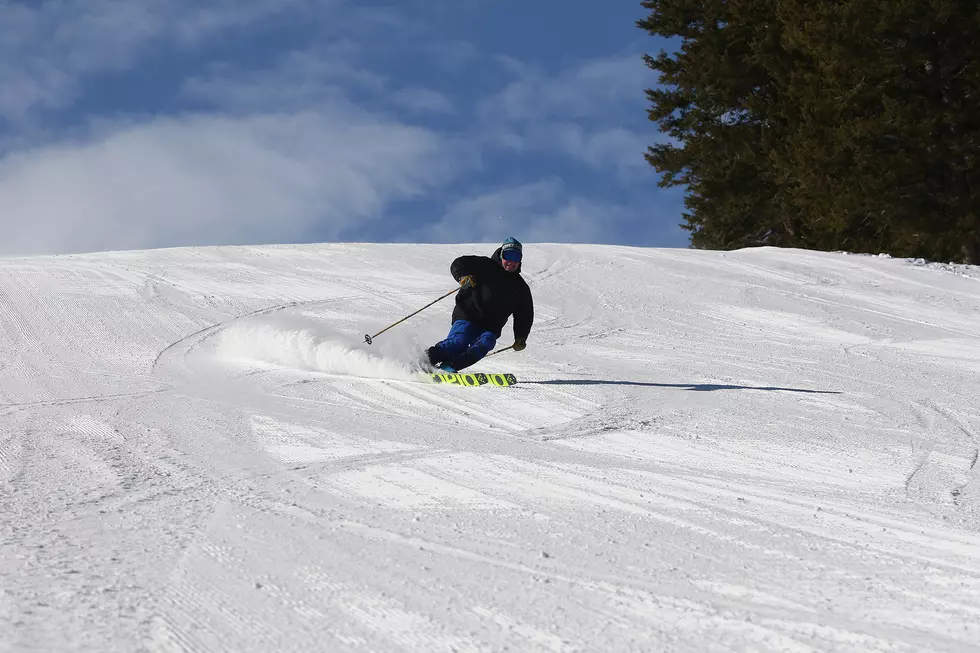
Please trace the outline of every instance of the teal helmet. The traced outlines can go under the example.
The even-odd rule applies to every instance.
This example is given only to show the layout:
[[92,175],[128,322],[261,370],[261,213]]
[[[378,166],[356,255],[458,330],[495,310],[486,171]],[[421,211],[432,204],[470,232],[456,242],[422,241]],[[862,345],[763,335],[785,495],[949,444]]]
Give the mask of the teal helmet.
[[501,246],[501,259],[510,261],[519,262],[522,260],[522,244],[514,238],[510,237],[503,242]]

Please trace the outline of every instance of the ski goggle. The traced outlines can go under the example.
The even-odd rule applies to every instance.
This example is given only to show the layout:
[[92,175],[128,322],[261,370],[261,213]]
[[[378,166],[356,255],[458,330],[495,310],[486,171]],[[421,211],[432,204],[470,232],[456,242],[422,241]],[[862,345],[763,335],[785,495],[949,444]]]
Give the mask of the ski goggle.
[[510,249],[502,252],[501,255],[502,259],[507,261],[514,262],[520,262],[522,259],[522,251],[515,249]]

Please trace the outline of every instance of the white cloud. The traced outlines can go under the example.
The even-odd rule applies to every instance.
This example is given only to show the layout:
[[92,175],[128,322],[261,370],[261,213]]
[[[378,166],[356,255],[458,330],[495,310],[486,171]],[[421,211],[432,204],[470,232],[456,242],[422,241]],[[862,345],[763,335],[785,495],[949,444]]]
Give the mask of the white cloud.
[[228,65],[213,65],[207,74],[188,78],[180,92],[181,98],[199,101],[226,111],[249,111],[290,108],[295,109],[312,108],[322,104],[344,102],[353,91],[364,91],[374,94],[381,93],[387,83],[384,77],[355,65],[347,43],[341,42],[330,46],[286,53],[266,69],[244,70]]
[[163,41],[173,42],[184,47],[195,47],[212,39],[225,30],[241,28],[282,12],[326,11],[341,0],[212,0],[204,4],[196,0],[88,0],[81,2],[46,1],[28,4],[0,2],[0,90],[0,119],[22,121],[35,109],[63,108],[72,101],[84,77],[104,72],[127,70],[151,47]]
[[[97,117],[86,133],[69,141],[64,132],[46,132],[23,121],[15,135],[6,135],[0,151],[0,220],[4,233],[0,254],[69,252],[183,245],[334,239],[353,232],[361,220],[378,218],[393,201],[420,196],[472,165],[472,154],[445,136],[358,108],[354,102],[365,96],[390,109],[445,113],[455,110],[449,99],[434,91],[418,87],[394,88],[387,78],[357,64],[363,47],[345,38],[282,54],[261,70],[245,70],[237,63],[215,64],[185,82],[179,100],[209,112],[174,116],[127,116],[99,126]],[[83,76],[132,65],[149,45],[164,38],[189,46],[220,30],[244,26],[285,5],[295,8],[337,6],[341,0],[290,0],[283,6],[276,0],[219,0],[194,13],[190,0],[134,0],[128,4],[95,0],[84,7],[50,3],[21,11],[0,3],[0,16],[20,20],[21,36],[0,35],[0,52],[13,52],[53,76],[25,75],[0,62],[0,117],[22,117],[34,108],[70,102]],[[55,35],[28,57],[30,42]],[[373,20],[384,18],[384,12],[369,13]],[[20,80],[28,87],[9,91]],[[106,42],[97,41],[101,29]]]
[[523,122],[539,122],[555,118],[599,118],[607,116],[622,104],[633,104],[641,108],[645,100],[644,90],[649,84],[648,71],[640,57],[633,56],[593,60],[550,77],[511,58],[501,58],[501,64],[519,76],[518,80],[507,85],[503,90],[487,99],[481,107],[481,113],[485,119],[493,121],[504,120]]
[[408,87],[395,92],[392,98],[395,103],[413,111],[429,113],[454,113],[454,107],[451,101],[443,94],[428,89]]
[[[340,5],[343,0],[206,0],[166,0],[172,7],[167,26],[179,42],[191,46],[195,46],[218,33],[231,29],[241,29],[278,15],[286,14],[309,15],[331,11]],[[143,0],[155,5],[159,5],[159,0]]]
[[490,147],[521,152],[542,152],[562,154],[597,171],[614,171],[621,183],[633,182],[649,174],[649,167],[642,155],[650,144],[661,139],[652,126],[648,134],[625,126],[645,122],[644,87],[647,70],[639,56],[611,58],[589,61],[550,77],[518,60],[500,56],[497,62],[519,79],[483,101],[479,106],[481,142]]
[[[516,59],[498,55],[497,75],[502,65],[515,80],[477,106],[472,128],[451,136],[403,124],[425,113],[448,116],[472,107],[469,99],[417,85],[400,74],[410,62],[378,69],[379,62],[409,46],[436,68],[458,72],[481,63],[473,44],[434,39],[433,23],[443,23],[443,9],[415,0],[408,7],[364,6],[344,0],[96,0],[78,3],[49,0],[31,5],[0,1],[0,118],[16,122],[0,139],[0,217],[5,233],[1,253],[65,252],[191,244],[270,242],[345,237],[359,220],[378,218],[395,200],[423,195],[473,166],[490,150],[563,154],[604,174],[611,169],[630,181],[647,170],[642,154],[649,139],[614,121],[644,108],[647,71],[638,56],[590,61],[551,76]],[[196,63],[228,32],[261,26],[286,12],[284,25],[308,24],[316,42],[266,44],[274,52],[254,70],[242,59],[206,65],[187,76],[176,99],[179,107],[208,112],[174,117],[124,117],[69,142],[40,109],[69,107],[88,77],[133,68],[156,50],[201,48],[181,63]],[[526,238],[567,241],[603,240],[602,225],[607,217],[630,217],[627,210],[584,199],[553,179],[481,193],[452,205],[442,223],[425,233],[438,239],[496,239],[519,231]],[[452,12],[471,12],[487,0],[452,6]]]
[[329,45],[289,52],[274,61],[267,69],[243,70],[227,65],[213,65],[207,74],[186,79],[180,94],[181,99],[199,101],[226,111],[249,111],[288,107],[297,109],[315,107],[325,102],[350,104],[355,96],[362,95],[372,98],[376,103],[409,110],[415,113],[453,113],[455,108],[451,100],[441,93],[423,87],[408,87],[393,89],[389,79],[357,64],[357,48],[346,40]]
[[650,171],[649,165],[643,157],[649,143],[659,140],[656,134],[647,135],[619,127],[600,127],[587,128],[575,123],[561,122],[552,122],[521,129],[510,127],[499,127],[497,131],[488,132],[489,139],[496,147],[524,152],[535,151],[560,152],[598,171],[604,172],[615,171],[622,182],[630,182],[649,177]]
[[596,169],[618,168],[622,173],[639,168],[645,172],[649,171],[649,166],[643,158],[643,154],[646,148],[642,136],[630,130],[619,128],[598,129],[589,133],[577,124],[555,125],[554,139],[568,153],[586,162]]
[[509,236],[534,242],[604,242],[607,238],[607,226],[628,215],[628,211],[621,207],[592,201],[570,194],[560,179],[548,178],[527,184],[508,187],[459,200],[450,207],[440,222],[428,228],[422,239],[440,242],[498,242]]
[[317,113],[267,114],[243,117],[203,116],[164,119],[107,130],[80,143],[46,147],[6,157],[0,164],[0,215],[4,235],[0,247],[3,254],[68,252],[153,247],[172,245],[277,242],[308,239],[313,234],[328,241],[360,220],[377,218],[391,201],[419,194],[446,180],[452,167],[450,147],[433,133],[341,109]]

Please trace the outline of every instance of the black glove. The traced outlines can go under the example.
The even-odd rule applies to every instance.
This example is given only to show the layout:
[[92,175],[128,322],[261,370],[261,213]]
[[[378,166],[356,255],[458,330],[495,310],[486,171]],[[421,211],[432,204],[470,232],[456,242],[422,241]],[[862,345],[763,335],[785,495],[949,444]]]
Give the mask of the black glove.
[[470,288],[475,286],[475,282],[474,278],[470,275],[465,275],[459,279],[459,281],[461,288]]
[[518,352],[524,350],[526,347],[526,343],[524,339],[519,339],[514,341],[513,350]]

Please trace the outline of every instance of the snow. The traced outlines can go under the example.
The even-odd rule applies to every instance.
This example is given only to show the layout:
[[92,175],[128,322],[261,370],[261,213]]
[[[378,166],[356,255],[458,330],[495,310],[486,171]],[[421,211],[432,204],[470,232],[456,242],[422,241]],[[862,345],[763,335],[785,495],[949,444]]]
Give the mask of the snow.
[[194,248],[0,260],[0,650],[101,651],[980,651],[980,269],[884,257],[769,249],[720,252],[579,245],[527,245],[524,272],[536,299],[536,321],[526,351],[486,359],[475,370],[514,372],[520,381],[514,388],[441,386],[420,379],[416,360],[449,327],[450,297],[366,344],[371,335],[452,289],[447,265],[458,254],[492,252],[492,245],[330,245]]

